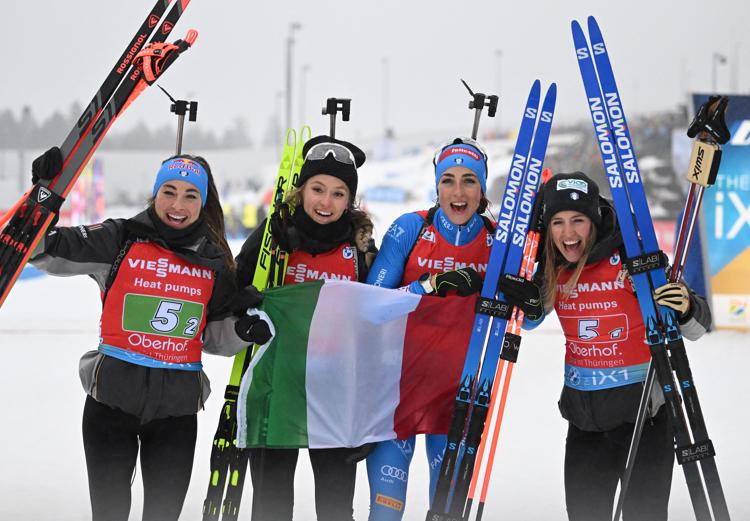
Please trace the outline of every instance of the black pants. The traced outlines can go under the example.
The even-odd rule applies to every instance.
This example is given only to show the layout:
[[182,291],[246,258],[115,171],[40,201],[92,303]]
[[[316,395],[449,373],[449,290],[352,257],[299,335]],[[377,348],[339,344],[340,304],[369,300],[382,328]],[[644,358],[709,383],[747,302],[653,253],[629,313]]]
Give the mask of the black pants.
[[191,475],[197,430],[196,414],[154,420],[142,425],[137,417],[109,407],[87,396],[83,417],[83,439],[88,475],[93,521],[127,521],[131,505],[131,482],[140,446],[141,469],[144,489],[143,521],[176,521],[179,517],[187,491]]
[[[634,425],[626,424],[609,431],[601,432],[584,432],[570,423],[566,443],[565,466],[565,487],[567,512],[570,521],[599,521],[612,519],[616,489],[624,470]],[[661,411],[650,421],[646,421],[623,509],[623,518],[627,521],[666,521],[674,461],[673,442],[671,428],[663,407]]]
[[[295,449],[252,449],[250,453],[250,465],[253,487],[252,521],[292,521],[294,496],[294,477],[299,451]],[[356,463],[347,463],[346,458],[351,455],[352,449],[309,449],[315,484],[315,506],[318,521],[353,521],[353,502],[356,474]]]

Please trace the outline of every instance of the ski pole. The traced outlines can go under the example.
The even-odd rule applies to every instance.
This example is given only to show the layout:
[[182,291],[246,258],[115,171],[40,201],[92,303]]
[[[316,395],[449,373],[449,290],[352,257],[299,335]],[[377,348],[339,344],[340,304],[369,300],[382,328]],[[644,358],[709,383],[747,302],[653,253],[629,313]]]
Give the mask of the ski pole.
[[[495,412],[497,394],[501,378],[495,378],[493,385],[489,407],[490,413],[484,427],[479,448],[477,452],[477,461],[480,463],[475,466],[470,484],[467,500],[463,515],[463,519],[468,519],[470,514],[472,505],[480,475],[481,463],[484,457],[484,452],[487,442],[491,425],[494,419],[497,425],[497,420]],[[485,480],[489,479],[489,472],[491,472],[491,460],[494,456],[494,449],[490,455],[490,460],[485,471]],[[504,360],[500,360],[496,373],[502,376],[506,364]],[[499,412],[500,419],[503,412]]]
[[[688,136],[697,138],[694,143],[688,170],[687,178],[691,184],[683,213],[683,217],[675,248],[675,260],[669,277],[674,281],[680,280],[682,273],[700,209],[705,188],[714,184],[718,173],[721,157],[721,146],[729,140],[729,133],[725,121],[725,114],[728,103],[728,96],[711,96],[707,102],[702,105],[688,130]],[[686,215],[691,215],[691,219],[686,226]]]
[[[520,335],[524,314],[520,309],[515,308],[507,325],[501,355],[501,364],[499,371],[501,375],[506,365],[503,388],[494,427],[493,434],[476,516],[476,521],[481,521],[494,462],[497,445],[511,379],[513,368],[516,362],[521,339]],[[532,280],[540,238],[539,223],[541,215],[541,197],[537,197],[532,215],[530,228],[524,247],[523,262],[519,272],[519,276]],[[474,481],[477,477],[479,466],[472,481],[472,488],[463,519],[468,519],[473,498],[473,491]],[[542,173],[542,184],[552,176],[550,169],[545,168]],[[487,441],[483,434],[482,444]],[[484,450],[480,445],[480,454]],[[502,363],[507,360],[507,365]],[[478,456],[480,462],[482,456]],[[497,378],[495,385],[499,382]]]
[[[687,132],[689,137],[696,137],[689,165],[687,178],[691,185],[683,211],[681,224],[675,243],[675,259],[670,271],[670,282],[678,282],[682,277],[690,245],[699,216],[701,204],[705,188],[714,184],[718,172],[721,156],[721,145],[728,141],[729,133],[724,120],[728,100],[726,96],[712,96],[699,109]],[[619,521],[630,481],[648,409],[649,402],[655,378],[655,369],[650,361],[631,442],[614,514],[613,521]]]

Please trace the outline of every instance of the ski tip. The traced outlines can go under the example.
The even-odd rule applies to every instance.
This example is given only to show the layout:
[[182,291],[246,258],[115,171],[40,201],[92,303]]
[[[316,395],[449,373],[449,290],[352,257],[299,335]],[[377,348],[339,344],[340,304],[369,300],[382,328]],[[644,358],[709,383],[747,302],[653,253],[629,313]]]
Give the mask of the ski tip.
[[530,90],[529,95],[529,100],[536,99],[537,99],[537,101],[540,96],[541,92],[541,82],[538,78],[533,83]]
[[285,138],[286,144],[290,146],[294,146],[296,143],[296,132],[293,128],[289,128],[286,133],[286,137]]
[[595,40],[599,42],[603,43],[603,36],[597,21],[593,16],[589,16],[588,21],[588,27],[589,33],[591,40]]
[[546,92],[544,101],[543,106],[543,110],[547,110],[550,111],[554,110],[556,102],[557,90],[557,86],[555,82],[551,83]]
[[308,125],[303,125],[301,129],[300,130],[300,140],[303,144],[304,143],[312,137],[312,131],[310,126]]
[[574,32],[576,32],[576,30],[581,30],[581,28],[580,23],[576,20],[572,20],[571,23],[571,30]]

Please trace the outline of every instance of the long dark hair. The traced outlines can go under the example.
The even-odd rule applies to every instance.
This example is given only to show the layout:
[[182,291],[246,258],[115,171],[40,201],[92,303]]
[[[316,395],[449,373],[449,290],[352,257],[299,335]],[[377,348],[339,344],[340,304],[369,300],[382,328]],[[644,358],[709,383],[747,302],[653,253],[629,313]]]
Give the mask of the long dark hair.
[[[217,245],[224,252],[224,262],[229,270],[235,270],[235,266],[234,257],[227,242],[226,237],[224,216],[218,193],[210,167],[206,159],[201,156],[185,154],[181,154],[172,156],[164,160],[163,163],[176,158],[182,158],[191,160],[200,164],[206,171],[208,180],[207,187],[207,198],[204,206],[200,211],[207,224],[209,239]],[[153,205],[153,200],[151,200],[149,205]]]

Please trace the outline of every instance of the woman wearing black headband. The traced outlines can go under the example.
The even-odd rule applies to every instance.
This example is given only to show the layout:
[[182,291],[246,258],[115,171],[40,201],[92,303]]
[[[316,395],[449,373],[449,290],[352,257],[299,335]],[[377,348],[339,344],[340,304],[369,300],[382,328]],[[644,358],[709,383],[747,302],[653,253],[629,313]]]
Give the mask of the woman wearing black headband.
[[[375,252],[371,237],[373,225],[366,213],[355,206],[355,199],[358,179],[357,170],[365,161],[365,154],[353,144],[319,135],[307,142],[303,152],[305,159],[296,187],[287,198],[286,202],[272,218],[271,225],[273,239],[289,256],[283,284],[292,284],[325,278],[365,282],[372,258]],[[291,521],[294,501],[294,478],[298,449],[251,449],[250,466],[253,485],[252,521]],[[319,521],[351,521],[353,517],[353,500],[357,461],[362,460],[368,451],[364,448],[308,449],[315,478],[316,513]],[[237,259],[239,285],[248,285],[252,280],[260,248],[264,224],[246,240]]]
[[[624,468],[650,358],[642,316],[633,288],[623,264],[624,247],[614,209],[609,201],[600,196],[597,184],[582,172],[557,174],[546,182],[540,194],[543,199],[543,253],[533,282],[507,276],[501,279],[500,286],[507,300],[516,303],[540,302],[548,312],[555,309],[566,339],[564,384],[559,403],[560,412],[568,422],[565,457],[565,491],[568,516],[571,521],[591,521],[611,518],[615,493]],[[674,457],[672,436],[661,390],[655,385],[649,403],[649,419],[645,424],[623,512],[624,518],[642,521],[666,521]],[[680,283],[670,283],[654,290],[655,303],[673,308],[678,314],[683,337],[694,340],[704,334],[711,324],[710,311],[705,301]],[[530,321],[527,316],[523,327],[533,327],[542,320]]]

